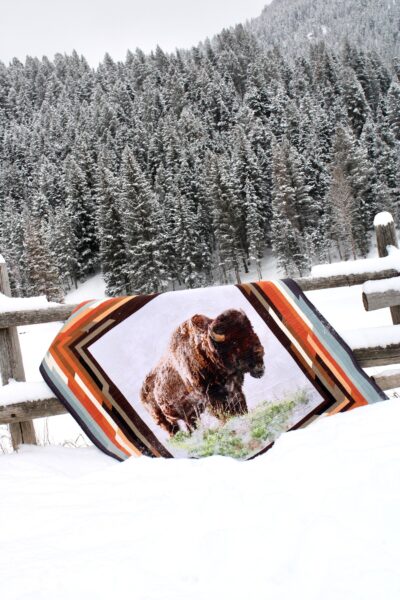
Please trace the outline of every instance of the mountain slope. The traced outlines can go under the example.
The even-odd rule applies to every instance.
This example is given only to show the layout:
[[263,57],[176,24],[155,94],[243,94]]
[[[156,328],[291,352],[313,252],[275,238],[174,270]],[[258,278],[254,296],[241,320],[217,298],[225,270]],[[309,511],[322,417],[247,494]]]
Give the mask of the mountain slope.
[[265,7],[260,17],[251,21],[249,27],[266,47],[277,45],[284,55],[290,54],[294,55],[299,52],[304,53],[310,43],[323,40],[334,49],[339,49],[346,37],[352,44],[367,50],[375,50],[389,62],[393,57],[400,55],[400,2],[396,0],[331,0],[327,2],[320,0],[275,0]]

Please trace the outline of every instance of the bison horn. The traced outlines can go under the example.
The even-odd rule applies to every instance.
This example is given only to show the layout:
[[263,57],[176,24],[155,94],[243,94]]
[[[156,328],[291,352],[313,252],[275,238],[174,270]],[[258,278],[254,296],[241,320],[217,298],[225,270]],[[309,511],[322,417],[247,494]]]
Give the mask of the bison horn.
[[210,337],[216,342],[224,342],[226,338],[227,337],[223,334],[218,334],[214,332],[211,329],[210,333]]

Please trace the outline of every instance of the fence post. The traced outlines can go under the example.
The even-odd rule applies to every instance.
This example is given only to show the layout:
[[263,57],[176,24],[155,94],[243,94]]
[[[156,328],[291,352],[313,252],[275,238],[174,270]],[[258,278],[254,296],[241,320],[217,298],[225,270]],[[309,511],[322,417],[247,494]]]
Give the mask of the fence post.
[[[25,381],[25,375],[22,358],[21,350],[16,327],[8,327],[10,328],[0,329],[0,370],[3,385],[6,385],[11,378],[17,381]],[[16,450],[22,443],[31,444],[37,444],[33,421],[23,421],[23,422],[9,424],[13,448]],[[3,258],[0,256],[0,292],[7,296],[11,296],[11,292],[7,268]]]
[[[379,257],[383,257],[388,256],[387,246],[393,246],[398,248],[398,241],[395,226],[392,215],[388,212],[382,212],[375,215],[374,224],[376,235],[378,253]],[[400,306],[394,306],[390,308],[393,324],[400,324]]]

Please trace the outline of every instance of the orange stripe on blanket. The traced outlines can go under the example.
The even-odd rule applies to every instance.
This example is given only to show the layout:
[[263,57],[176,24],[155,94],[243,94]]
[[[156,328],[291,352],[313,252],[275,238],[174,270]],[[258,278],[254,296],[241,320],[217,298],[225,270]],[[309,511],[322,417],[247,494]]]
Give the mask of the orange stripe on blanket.
[[310,357],[320,356],[326,363],[343,386],[350,394],[354,394],[355,406],[368,404],[364,397],[354,385],[335,359],[326,351],[311,328],[306,324],[299,314],[294,312],[291,304],[274,282],[260,282],[259,285],[271,299],[284,320],[283,325],[288,328],[291,333],[299,344]]
[[121,306],[125,304],[135,297],[136,296],[131,296],[133,297],[128,297],[118,298],[114,299],[117,301],[111,307],[104,310],[101,314],[96,316],[95,318],[91,319],[91,321],[96,322],[96,323],[104,318],[116,310]]
[[349,394],[356,402],[352,408],[362,405],[368,404],[363,395],[353,383],[347,375],[345,371],[340,367],[332,356],[328,354],[318,338],[312,332],[310,342],[314,345],[319,355],[335,374],[338,379]]
[[108,421],[99,409],[81,388],[75,378],[76,373],[80,377],[101,406],[104,403],[98,399],[98,393],[93,393],[93,385],[87,385],[88,380],[80,365],[77,364],[72,353],[63,348],[64,352],[57,352],[54,344],[50,351],[51,356],[59,369],[68,380],[68,387],[84,408],[103,431],[106,436],[124,453],[127,449],[116,440],[117,433],[125,443],[123,444],[131,445],[131,443],[120,429],[116,429],[112,428]]
[[[76,385],[75,374],[79,377],[101,406],[111,406],[108,400],[104,395],[101,389],[94,382],[91,375],[88,375],[82,364],[77,360],[75,355],[68,345],[64,347],[64,342],[60,341],[52,346],[50,350],[52,356],[61,371],[64,372],[65,376]],[[90,398],[86,394],[81,397],[86,400],[83,404],[100,427],[100,423],[95,415],[98,414],[102,423],[104,417]],[[144,437],[142,438],[136,426],[133,423],[132,425],[137,431],[132,432],[139,437],[144,445],[152,451],[155,456],[160,456],[159,451]],[[99,412],[95,413],[90,412],[88,406],[93,406]],[[129,444],[130,443],[121,430],[120,433],[121,437]],[[79,335],[82,333],[80,330]]]
[[[96,317],[105,313],[110,310],[113,310],[114,307],[119,304],[122,304],[121,298],[113,298],[102,301],[100,305],[96,307],[90,306],[85,310],[78,315],[69,322],[67,322],[62,331],[61,334],[63,336],[72,329],[72,330],[81,329],[83,330],[85,324],[95,322]],[[125,302],[129,301],[128,297]],[[90,315],[90,318],[87,317]]]

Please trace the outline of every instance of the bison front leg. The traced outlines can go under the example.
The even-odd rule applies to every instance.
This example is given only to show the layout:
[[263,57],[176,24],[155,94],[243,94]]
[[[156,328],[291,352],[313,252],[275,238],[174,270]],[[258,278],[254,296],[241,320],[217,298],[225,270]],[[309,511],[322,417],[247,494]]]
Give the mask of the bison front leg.
[[205,401],[203,396],[191,390],[186,394],[183,395],[180,399],[178,407],[175,407],[179,413],[179,419],[188,432],[191,433],[198,428],[199,423],[201,416],[205,409]]
[[199,416],[194,412],[193,412],[189,414],[184,414],[182,420],[187,429],[187,431],[191,434],[197,428]]
[[212,412],[214,416],[223,421],[226,421],[230,417],[243,415],[248,413],[248,409],[245,396],[241,390],[237,390],[226,395],[226,396],[223,400],[219,399],[215,402],[212,403]]
[[228,410],[229,414],[234,415],[243,415],[248,413],[248,409],[246,399],[242,390],[237,390],[231,399],[230,403],[228,405]]
[[227,413],[232,416],[243,415],[248,413],[248,409],[246,399],[242,387],[244,378],[245,377],[241,376],[230,382],[228,398],[227,399]]
[[211,414],[220,420],[225,422],[229,417],[246,414],[248,412],[247,403],[239,381],[239,382],[236,386],[233,382],[228,382],[223,385],[210,387],[209,392],[210,410]]

